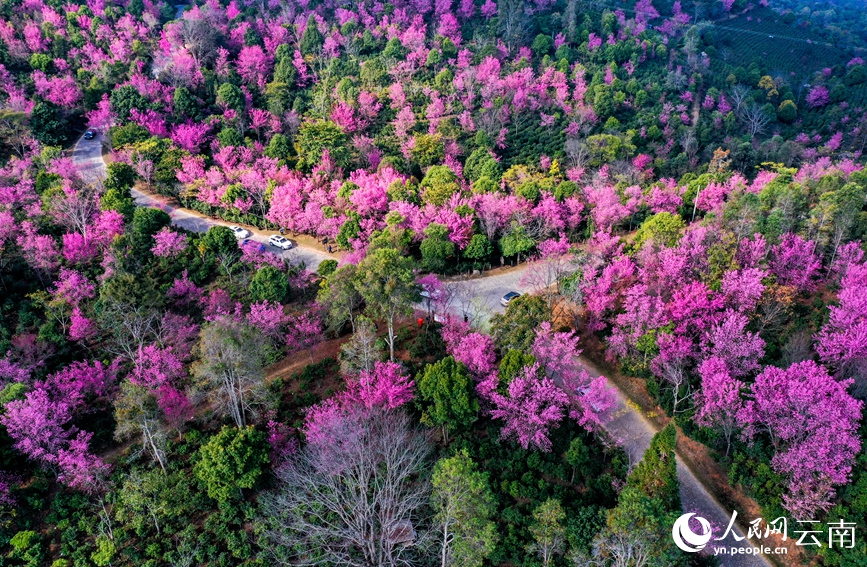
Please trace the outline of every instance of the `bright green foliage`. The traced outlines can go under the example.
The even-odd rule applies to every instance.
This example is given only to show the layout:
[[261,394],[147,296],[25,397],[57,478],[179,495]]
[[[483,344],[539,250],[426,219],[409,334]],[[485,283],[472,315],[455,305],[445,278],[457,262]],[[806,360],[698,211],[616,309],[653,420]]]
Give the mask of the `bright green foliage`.
[[535,541],[533,548],[542,561],[543,567],[549,567],[552,563],[555,555],[561,554],[566,543],[566,529],[562,526],[566,516],[559,500],[555,499],[549,499],[542,503],[533,513],[534,523],[530,528],[530,532]]
[[252,301],[265,301],[280,302],[284,301],[289,291],[289,287],[288,280],[285,274],[272,266],[266,265],[261,268],[256,272],[251,281],[249,287],[250,296]]
[[114,210],[122,214],[128,221],[132,218],[136,209],[135,203],[131,196],[129,189],[124,190],[116,189],[108,189],[100,198],[100,210]]
[[446,266],[447,260],[454,255],[455,249],[455,245],[448,237],[448,229],[443,225],[435,223],[430,223],[424,232],[425,236],[420,245],[420,249],[422,256],[422,261],[424,268],[432,272],[442,272]]
[[497,314],[491,319],[492,329],[492,335],[501,351],[512,349],[529,352],[535,338],[535,331],[542,322],[550,320],[551,316],[550,308],[544,298],[540,296],[533,296],[525,294],[511,301],[503,314]]
[[685,224],[682,218],[678,215],[667,212],[660,212],[650,217],[643,222],[636,235],[633,245],[636,250],[640,248],[646,241],[651,240],[659,246],[672,247],[676,245],[679,240]]
[[392,248],[380,248],[373,251],[358,265],[354,280],[355,287],[366,304],[366,313],[373,319],[385,320],[388,330],[387,340],[390,351],[390,359],[394,361],[395,322],[397,317],[411,315],[414,303],[419,301],[420,297],[413,272],[413,260]]
[[217,139],[221,146],[224,147],[235,146],[233,147],[243,146],[244,141],[241,135],[235,127],[227,126],[220,130],[217,135]]
[[467,159],[465,166],[464,173],[470,181],[475,181],[484,176],[497,180],[502,176],[502,167],[487,148],[481,147],[473,151]]
[[488,474],[479,471],[465,448],[452,457],[442,459],[436,463],[431,481],[433,489],[431,503],[435,513],[434,521],[438,532],[441,565],[459,567],[480,567],[493,550],[498,539],[495,522],[490,519],[496,510],[495,500],[488,484]]
[[240,428],[226,426],[199,449],[199,460],[192,469],[197,479],[205,485],[208,495],[222,503],[242,494],[239,489],[253,488],[263,472],[263,468],[269,461],[267,444],[264,433],[251,426]]
[[528,352],[516,349],[509,349],[500,361],[498,378],[502,384],[509,384],[521,371],[524,367],[529,366],[536,362],[536,358]]
[[416,379],[419,395],[423,408],[422,422],[432,426],[441,426],[446,437],[449,431],[453,431],[468,425],[475,421],[479,408],[478,402],[473,395],[473,382],[465,366],[450,356],[435,363],[428,364]]
[[444,205],[452,195],[460,190],[457,177],[453,170],[447,166],[441,165],[430,167],[419,186],[423,191],[424,198],[425,202],[437,205]]
[[679,492],[679,484],[677,478],[675,453],[676,437],[676,429],[670,424],[654,436],[648,449],[645,453],[643,460],[637,465],[628,478],[628,486],[636,488],[648,497],[660,499],[665,507],[670,510],[679,510],[681,506]]
[[126,163],[120,162],[114,162],[106,165],[107,176],[103,183],[104,188],[107,190],[117,189],[118,190],[127,190],[132,187],[135,182],[137,175],[132,166]]
[[111,561],[114,557],[116,550],[114,543],[107,537],[103,535],[101,535],[96,538],[96,551],[91,554],[91,559],[97,567],[107,567],[111,565]]
[[535,245],[535,241],[527,235],[525,227],[513,222],[511,229],[501,238],[499,243],[503,256],[508,257],[519,256],[528,253]]
[[464,251],[464,257],[473,260],[482,261],[486,259],[491,255],[493,248],[486,235],[476,233],[472,237],[469,244]]
[[28,567],[38,567],[41,563],[44,553],[40,536],[35,531],[20,531],[14,535],[9,542],[12,548],[11,556],[20,560]]
[[199,245],[203,250],[208,251],[214,254],[225,254],[235,252],[238,248],[237,240],[234,235],[228,227],[220,225],[216,225],[209,228],[203,237],[199,240]]
[[245,103],[244,96],[240,88],[230,83],[223,83],[217,90],[217,102],[220,104],[237,112],[243,112]]
[[120,126],[112,127],[109,131],[109,138],[113,147],[117,149],[129,145],[131,145],[146,141],[150,136],[149,132],[143,127],[133,122]]
[[273,136],[265,150],[265,155],[272,158],[284,160],[290,157],[294,154],[294,149],[287,136],[278,133]]
[[412,159],[419,167],[424,168],[432,166],[437,163],[441,162],[444,156],[444,148],[442,139],[439,135],[421,134],[416,136],[415,140],[415,144],[410,153]]
[[321,262],[317,270],[317,274],[322,277],[326,278],[334,273],[337,269],[339,263],[337,260],[329,259]]
[[335,164],[341,167],[348,167],[351,156],[347,136],[340,127],[332,122],[322,121],[305,122],[300,128],[297,138],[297,148],[300,160],[299,165],[306,168],[311,168],[321,161],[323,151],[327,149],[331,158]]

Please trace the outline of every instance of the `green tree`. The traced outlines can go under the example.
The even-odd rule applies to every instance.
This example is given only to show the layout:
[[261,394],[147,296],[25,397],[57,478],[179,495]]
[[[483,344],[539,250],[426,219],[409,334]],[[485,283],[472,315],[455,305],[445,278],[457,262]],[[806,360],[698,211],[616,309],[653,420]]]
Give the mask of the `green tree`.
[[348,320],[351,325],[355,333],[355,318],[354,311],[361,306],[362,298],[356,287],[357,266],[348,264],[331,273],[322,284],[317,295],[317,302],[326,308],[326,319],[328,328],[336,332],[340,331]]
[[150,136],[149,132],[143,127],[133,122],[120,126],[116,126],[111,128],[109,132],[109,138],[113,148],[120,148],[129,145],[133,145],[148,140]]
[[687,558],[674,545],[670,535],[672,525],[682,513],[678,485],[674,450],[677,432],[670,423],[665,429],[655,435],[644,457],[627,479],[627,485],[620,494],[617,506],[608,513],[605,528],[595,537],[591,554],[576,553],[576,564],[626,565],[631,564],[629,557],[644,556],[646,567],[674,567],[688,564]]
[[627,485],[637,489],[650,498],[659,498],[667,510],[680,510],[681,506],[677,476],[675,455],[676,437],[676,429],[670,424],[654,436],[648,449],[645,453],[642,461],[635,467],[627,480]]
[[548,35],[542,34],[538,34],[532,44],[532,51],[537,57],[541,57],[549,53],[553,48],[554,43],[552,38]]
[[45,145],[61,145],[67,139],[66,130],[66,120],[62,119],[58,108],[54,105],[48,102],[37,102],[31,111],[29,121],[31,132],[34,138]]
[[148,102],[133,85],[126,85],[112,90],[109,97],[111,108],[117,116],[119,122],[125,122],[129,120],[130,113],[132,109],[137,109],[142,111],[148,108]]
[[496,510],[496,502],[488,484],[487,474],[479,471],[465,449],[452,457],[440,459],[435,465],[432,477],[432,507],[435,513],[434,521],[441,540],[440,567],[481,567],[484,561],[493,551],[498,539],[495,522],[490,519]]
[[186,119],[197,120],[200,115],[201,104],[191,92],[185,87],[181,86],[176,88],[173,95],[173,111],[176,118],[180,120]]
[[216,225],[209,228],[207,232],[201,238],[198,245],[207,251],[217,254],[229,252],[235,252],[238,248],[237,240],[231,230],[227,227],[220,225]]
[[492,246],[486,235],[476,233],[472,237],[468,245],[463,254],[466,258],[480,262],[489,258],[492,252]]
[[428,203],[439,206],[445,204],[453,194],[460,190],[460,186],[456,175],[450,167],[442,165],[430,167],[419,185],[420,188],[424,190],[424,200]]
[[305,29],[299,44],[299,49],[303,55],[316,54],[318,50],[324,45],[324,39],[322,35],[318,30],[316,18],[311,14],[306,23]]
[[129,189],[124,190],[114,189],[108,189],[100,198],[100,210],[114,210],[120,213],[129,221],[133,218],[136,207],[135,203],[131,196]]
[[391,248],[381,248],[373,251],[358,264],[355,281],[356,288],[366,304],[367,312],[371,318],[385,320],[388,331],[387,341],[390,351],[390,360],[394,361],[395,323],[398,317],[412,315],[413,305],[420,300],[419,290],[414,280],[412,259]]
[[220,502],[225,502],[236,496],[243,497],[242,489],[255,486],[269,460],[267,444],[264,433],[251,426],[241,428],[225,427],[205,444],[200,447],[198,455],[199,459],[192,468],[197,479],[205,485],[208,495]]
[[245,98],[240,88],[234,84],[228,83],[223,83],[217,90],[217,103],[234,110],[240,114],[244,110],[245,104]]
[[284,273],[272,266],[267,265],[257,270],[250,282],[249,287],[250,296],[252,301],[264,301],[283,302],[287,296],[289,291],[288,279]]
[[671,247],[675,246],[679,240],[685,225],[681,217],[678,215],[666,212],[660,212],[650,217],[644,221],[637,232],[633,245],[634,249],[639,250],[645,241],[651,240],[660,246]]
[[149,250],[152,245],[152,237],[163,228],[171,225],[171,217],[166,213],[159,209],[147,207],[139,207],[134,210],[131,230],[130,234],[133,245],[137,251]]
[[566,516],[559,499],[548,499],[535,509],[533,514],[534,522],[530,527],[530,532],[534,539],[534,543],[530,547],[541,558],[543,567],[550,567],[555,555],[562,553],[566,542],[566,531],[563,525]]
[[439,361],[427,365],[416,379],[420,399],[423,407],[422,422],[430,426],[442,427],[443,437],[447,442],[449,432],[468,425],[475,421],[479,408],[478,402],[473,395],[474,383],[465,366],[450,356]]
[[501,238],[499,242],[502,254],[506,257],[520,256],[529,252],[535,245],[535,241],[528,235],[524,226],[513,221],[511,227],[505,235]]
[[512,300],[503,314],[496,314],[491,318],[492,334],[498,347],[502,351],[513,349],[529,352],[535,339],[535,331],[541,323],[551,319],[551,313],[548,304],[542,296],[533,296],[525,294]]
[[789,100],[783,100],[776,111],[778,120],[785,123],[790,124],[796,120],[798,115],[797,107],[793,101]]
[[531,365],[536,362],[536,358],[528,352],[516,349],[509,349],[500,361],[498,377],[501,384],[508,385],[514,378],[518,376],[523,368]]
[[465,174],[470,181],[474,182],[484,176],[497,180],[502,176],[502,167],[498,161],[493,156],[488,148],[481,147],[474,150],[467,159],[464,170]]
[[279,133],[273,136],[265,150],[265,155],[271,158],[281,160],[286,160],[294,154],[294,149],[287,136]]
[[107,174],[106,178],[103,183],[103,187],[107,190],[116,189],[120,191],[127,191],[134,185],[137,175],[132,166],[126,163],[120,162],[112,162],[106,166]]
[[411,158],[421,169],[431,166],[442,161],[444,157],[444,147],[442,139],[440,135],[420,134],[415,137],[415,144],[410,151]]
[[350,163],[351,154],[348,144],[348,138],[341,128],[332,122],[324,121],[314,121],[302,123],[297,138],[297,148],[299,156],[299,166],[309,168],[321,162],[323,151],[327,149],[331,158],[336,165],[346,168]]
[[424,230],[425,237],[420,244],[420,249],[424,268],[433,272],[442,272],[446,266],[447,260],[454,255],[455,249],[455,244],[448,237],[448,227],[437,223],[431,223]]

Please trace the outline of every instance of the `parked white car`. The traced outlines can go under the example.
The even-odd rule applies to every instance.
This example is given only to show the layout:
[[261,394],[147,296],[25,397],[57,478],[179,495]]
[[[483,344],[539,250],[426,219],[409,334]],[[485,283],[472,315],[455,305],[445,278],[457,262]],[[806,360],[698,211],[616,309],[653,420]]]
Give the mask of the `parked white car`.
[[243,239],[248,237],[252,234],[247,230],[237,226],[229,226],[229,228],[233,233],[237,239]]
[[293,246],[292,242],[288,239],[282,236],[278,235],[272,235],[268,240],[269,244],[283,250],[290,250]]

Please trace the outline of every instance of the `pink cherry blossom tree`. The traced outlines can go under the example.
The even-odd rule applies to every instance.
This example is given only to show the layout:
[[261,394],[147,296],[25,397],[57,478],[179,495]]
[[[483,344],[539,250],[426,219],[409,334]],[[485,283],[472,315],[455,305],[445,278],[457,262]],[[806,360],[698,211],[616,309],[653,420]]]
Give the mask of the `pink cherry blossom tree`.
[[550,429],[557,427],[565,416],[569,400],[568,396],[550,379],[541,374],[541,368],[537,362],[527,367],[509,384],[508,395],[504,396],[495,391],[491,394],[494,407],[491,411],[492,418],[504,421],[501,433],[502,439],[512,439],[525,449],[529,449],[531,445],[544,452],[550,452],[552,445],[548,435]]
[[726,441],[726,455],[729,454],[732,436],[739,426],[738,415],[742,410],[744,404],[741,394],[746,385],[731,376],[724,360],[713,357],[704,361],[699,368],[699,372],[702,382],[701,390],[696,396],[696,409],[695,420],[697,424],[721,431]]
[[797,519],[811,518],[817,511],[830,509],[834,492],[832,486],[847,483],[854,459],[862,446],[857,431],[863,403],[851,397],[846,390],[852,380],[837,381],[821,366],[812,361],[803,361],[784,369],[768,366],[758,376],[751,388],[753,400],[747,402],[738,416],[748,439],[760,434],[767,435],[775,451],[771,462],[773,469],[788,479],[787,492],[784,496],[784,506]]

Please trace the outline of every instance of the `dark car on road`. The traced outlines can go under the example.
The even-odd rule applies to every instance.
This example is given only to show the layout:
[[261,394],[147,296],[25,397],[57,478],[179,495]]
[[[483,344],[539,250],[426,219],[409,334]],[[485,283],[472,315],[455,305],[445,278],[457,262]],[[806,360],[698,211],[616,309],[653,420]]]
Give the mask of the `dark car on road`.
[[91,129],[85,132],[84,137],[85,140],[90,140],[96,137],[97,132],[95,130]]

